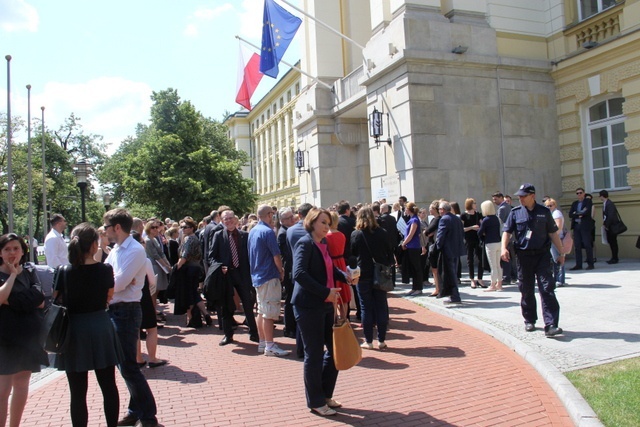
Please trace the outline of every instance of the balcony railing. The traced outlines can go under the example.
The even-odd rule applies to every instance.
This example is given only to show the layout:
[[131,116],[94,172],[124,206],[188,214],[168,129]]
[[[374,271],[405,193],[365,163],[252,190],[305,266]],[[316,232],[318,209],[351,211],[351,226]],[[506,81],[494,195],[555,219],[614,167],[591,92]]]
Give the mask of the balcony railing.
[[585,43],[594,42],[601,42],[620,33],[620,22],[623,11],[623,4],[608,9],[581,22],[565,31],[565,36],[575,38],[576,49],[582,48]]

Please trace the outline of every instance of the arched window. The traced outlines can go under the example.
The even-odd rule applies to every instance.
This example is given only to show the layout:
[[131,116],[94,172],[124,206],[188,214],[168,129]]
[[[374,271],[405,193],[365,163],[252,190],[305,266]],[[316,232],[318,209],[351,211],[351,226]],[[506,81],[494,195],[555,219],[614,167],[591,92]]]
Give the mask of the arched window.
[[627,163],[628,152],[623,142],[626,136],[622,106],[625,98],[616,98],[597,103],[588,109],[588,132],[590,159],[591,178],[593,190],[628,188],[627,177],[629,170]]

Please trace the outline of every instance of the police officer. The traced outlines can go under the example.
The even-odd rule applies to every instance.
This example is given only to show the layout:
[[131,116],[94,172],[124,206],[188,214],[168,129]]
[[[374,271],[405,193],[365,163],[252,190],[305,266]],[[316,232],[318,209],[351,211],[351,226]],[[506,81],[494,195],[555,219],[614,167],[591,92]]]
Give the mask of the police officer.
[[557,233],[557,227],[549,209],[537,203],[535,199],[535,189],[532,184],[524,183],[515,194],[520,199],[520,205],[512,209],[503,228],[501,257],[505,262],[510,260],[508,244],[513,233],[515,237],[514,246],[517,258],[518,284],[521,295],[521,308],[525,323],[525,330],[529,332],[534,331],[537,318],[535,291],[536,275],[538,280],[538,288],[541,299],[543,316],[545,327],[545,336],[550,337],[563,333],[562,329],[558,327],[559,315],[559,305],[555,295],[555,282],[552,275],[550,247],[552,241],[560,254],[557,262],[562,265],[565,259],[560,238]]

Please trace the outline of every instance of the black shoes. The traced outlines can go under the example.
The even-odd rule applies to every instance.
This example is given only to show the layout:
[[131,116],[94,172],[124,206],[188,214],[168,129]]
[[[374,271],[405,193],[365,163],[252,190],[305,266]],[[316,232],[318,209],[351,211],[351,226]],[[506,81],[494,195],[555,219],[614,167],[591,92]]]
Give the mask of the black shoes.
[[588,265],[586,268],[586,270],[594,270],[594,265]]
[[616,264],[620,261],[617,259],[611,259],[605,262],[608,264]]
[[529,322],[525,322],[525,331],[530,332],[535,331],[535,326],[534,324]]
[[557,327],[553,326],[549,326],[545,331],[545,336],[548,337],[554,337],[554,336],[562,334],[563,332],[562,328]]
[[219,343],[220,346],[224,346],[230,344],[234,342],[234,339],[231,337],[229,337],[225,336]]
[[149,368],[155,368],[166,365],[167,363],[167,361],[165,360],[160,360],[157,362],[149,362]]
[[117,422],[117,426],[135,426],[139,419],[135,416],[131,414],[129,414]]
[[205,317],[205,321],[207,326],[211,326],[213,323],[212,317],[208,314],[206,314]]
[[571,271],[582,270],[582,267],[576,265],[576,266],[573,267],[569,269]]

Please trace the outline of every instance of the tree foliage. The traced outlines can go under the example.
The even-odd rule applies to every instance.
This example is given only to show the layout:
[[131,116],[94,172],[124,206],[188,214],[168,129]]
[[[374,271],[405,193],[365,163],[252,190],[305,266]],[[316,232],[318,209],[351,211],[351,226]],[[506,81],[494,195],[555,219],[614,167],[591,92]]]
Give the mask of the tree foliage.
[[[62,213],[69,223],[70,227],[81,222],[81,199],[74,173],[74,166],[77,160],[85,159],[97,170],[105,160],[104,147],[100,142],[101,137],[89,134],[85,134],[80,123],[80,119],[72,114],[57,131],[44,130],[45,164],[43,181],[42,155],[42,132],[40,120],[34,119],[32,123],[32,136],[31,140],[32,154],[31,180],[32,184],[32,202],[34,233],[39,241],[43,241],[43,182],[46,187],[48,213]],[[12,145],[12,175],[14,231],[20,234],[28,234],[29,212],[28,190],[29,182],[28,153],[28,141],[14,141]],[[0,185],[0,220],[3,234],[8,231],[6,156],[6,150],[3,150],[0,160],[0,171],[4,181]],[[86,191],[86,220],[99,225],[104,208],[101,201],[90,184]],[[12,117],[12,135],[24,134],[25,123],[18,117]],[[2,140],[6,142],[6,115],[0,118]]]
[[115,199],[123,201],[127,206],[132,205],[155,209],[155,213],[162,217],[182,218],[187,214],[198,220],[223,203],[228,205],[238,212],[249,212],[255,204],[256,196],[252,191],[253,182],[241,176],[241,167],[249,161],[246,153],[236,150],[226,134],[226,126],[214,120],[204,117],[189,101],[181,101],[176,90],[170,89],[152,93],[151,125],[138,125],[135,136],[124,141],[114,155],[107,161],[98,176],[101,182],[112,187]]

